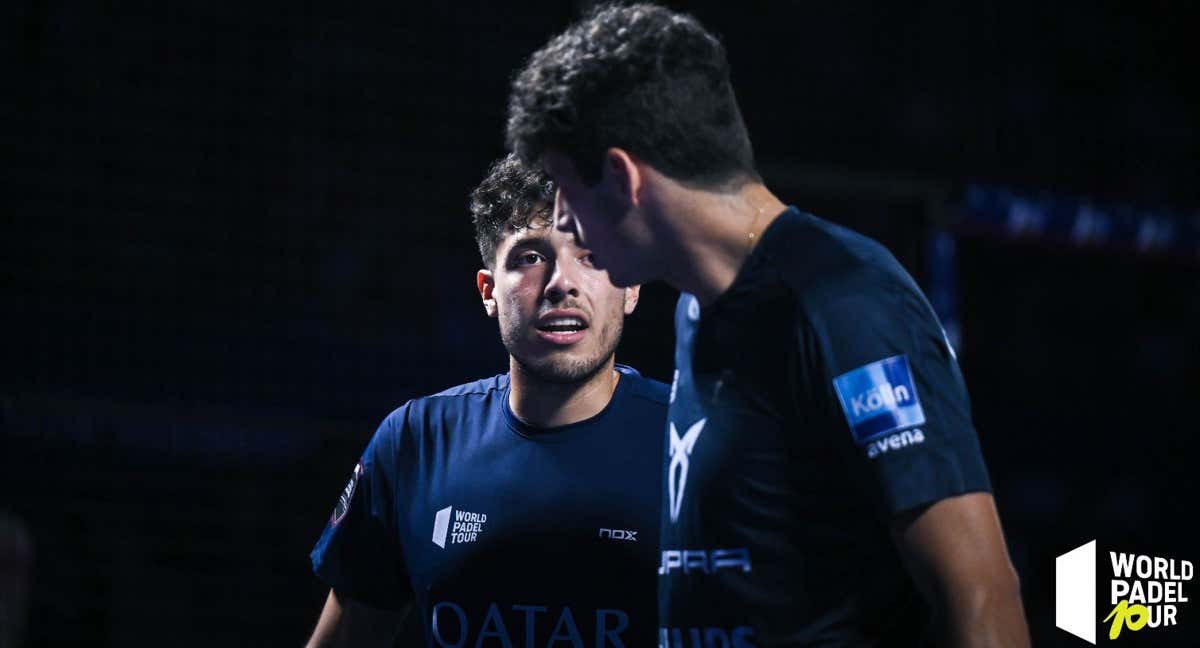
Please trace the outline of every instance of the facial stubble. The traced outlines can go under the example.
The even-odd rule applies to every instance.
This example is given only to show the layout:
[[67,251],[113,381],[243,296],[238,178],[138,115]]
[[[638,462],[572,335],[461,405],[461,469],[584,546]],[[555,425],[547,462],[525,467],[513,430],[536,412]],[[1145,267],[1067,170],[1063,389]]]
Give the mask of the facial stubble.
[[594,356],[583,358],[568,358],[569,349],[553,350],[541,358],[532,358],[524,356],[518,347],[524,332],[518,323],[509,320],[501,325],[501,336],[503,345],[525,372],[536,379],[546,383],[561,384],[583,383],[592,378],[605,367],[614,354],[622,335],[624,314],[622,301],[618,300],[617,311],[614,317],[605,318],[598,332],[597,350]]

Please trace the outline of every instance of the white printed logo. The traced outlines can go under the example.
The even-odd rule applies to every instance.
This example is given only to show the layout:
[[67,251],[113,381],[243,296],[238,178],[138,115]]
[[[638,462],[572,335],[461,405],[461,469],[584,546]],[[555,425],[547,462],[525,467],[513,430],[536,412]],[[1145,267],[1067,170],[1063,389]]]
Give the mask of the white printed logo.
[[[943,326],[942,330],[943,336],[947,349],[953,360],[957,361],[957,355],[949,334],[947,330]],[[955,328],[956,334],[957,338],[957,328]]]
[[661,551],[661,563],[657,571],[658,575],[669,575],[674,571],[680,571],[684,574],[700,573],[712,575],[721,570],[736,569],[748,574],[752,569],[749,548],[732,548],[707,550],[670,549]]
[[707,419],[703,419],[693,424],[681,438],[673,422],[669,423],[670,445],[670,462],[668,472],[668,481],[671,523],[677,522],[686,486],[689,464],[689,458],[695,446]]
[[432,541],[441,548],[445,548],[445,543],[448,530],[452,507],[448,506],[436,513]]
[[[1107,638],[1111,641],[1119,639],[1125,631],[1136,633],[1180,625],[1180,605],[1190,602],[1184,587],[1195,577],[1194,562],[1179,559],[1108,550],[1111,573],[1097,577],[1097,541],[1093,540],[1055,558],[1055,622],[1057,627],[1093,645],[1097,643],[1097,622],[1103,611],[1097,612],[1098,593],[1106,591],[1110,595],[1104,609],[1113,606],[1099,623],[1107,627]],[[1106,580],[1104,587],[1097,587]]]
[[867,458],[873,459],[890,451],[897,451],[910,446],[925,443],[925,436],[921,429],[909,430],[869,442],[867,449]]
[[448,506],[436,512],[432,538],[432,542],[441,548],[445,548],[447,540],[452,544],[459,544],[475,542],[480,534],[484,531],[488,515],[460,510],[454,510],[452,506]]
[[894,386],[886,382],[866,392],[852,397],[851,404],[855,420],[863,419],[865,414],[870,414],[882,408],[894,409],[898,406],[905,406],[911,398],[908,388],[903,385]]
[[637,541],[637,535],[638,531],[634,530],[608,529],[602,527],[599,531],[599,537],[616,540]]
[[364,472],[361,462],[356,464],[351,477],[348,483],[340,497],[331,518],[331,525],[336,526],[343,520],[349,509],[359,480]]

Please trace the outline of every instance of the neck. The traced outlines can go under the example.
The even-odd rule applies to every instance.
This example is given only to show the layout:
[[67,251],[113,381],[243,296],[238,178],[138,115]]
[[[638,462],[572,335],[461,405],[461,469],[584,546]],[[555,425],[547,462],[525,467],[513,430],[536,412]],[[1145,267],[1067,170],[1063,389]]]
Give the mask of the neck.
[[785,210],[786,206],[761,183],[751,182],[731,194],[677,189],[671,197],[675,207],[669,212],[663,211],[665,268],[664,279],[675,288],[693,294],[702,306],[712,303],[732,285],[738,273],[766,228]]
[[610,356],[600,370],[590,377],[574,383],[558,383],[545,381],[531,374],[510,356],[510,384],[509,404],[514,414],[523,422],[534,427],[549,428],[562,426],[588,419],[602,411],[610,402],[621,375],[613,369],[614,359]]

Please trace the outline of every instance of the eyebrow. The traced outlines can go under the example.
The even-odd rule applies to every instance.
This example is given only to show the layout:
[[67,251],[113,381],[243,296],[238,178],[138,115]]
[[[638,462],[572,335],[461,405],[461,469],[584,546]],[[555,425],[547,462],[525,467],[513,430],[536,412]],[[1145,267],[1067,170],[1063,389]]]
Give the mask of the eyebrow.
[[524,234],[512,241],[509,249],[509,253],[523,246],[528,246],[551,247],[548,238],[544,236],[536,236]]

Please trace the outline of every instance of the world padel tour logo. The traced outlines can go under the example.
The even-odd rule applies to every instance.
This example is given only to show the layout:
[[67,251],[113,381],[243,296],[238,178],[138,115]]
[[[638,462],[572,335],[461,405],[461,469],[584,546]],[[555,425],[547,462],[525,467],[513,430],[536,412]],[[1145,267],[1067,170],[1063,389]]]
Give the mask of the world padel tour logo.
[[436,512],[432,537],[432,542],[444,550],[448,540],[451,544],[475,543],[484,531],[489,517],[485,514],[456,509],[452,506],[448,506]]
[[1093,644],[1097,643],[1097,630],[1111,642],[1134,633],[1164,632],[1181,624],[1189,601],[1186,588],[1194,575],[1194,564],[1188,560],[1112,550],[1101,553],[1097,564],[1097,544],[1094,540],[1056,558],[1056,626]]

